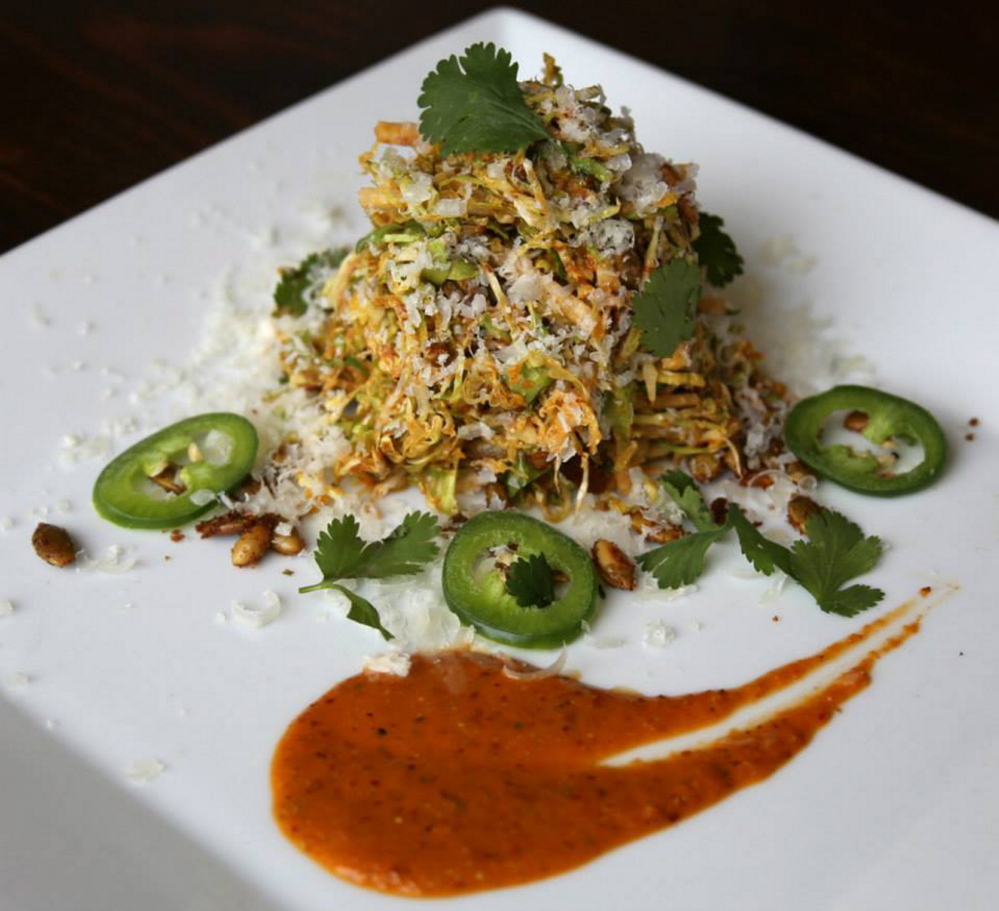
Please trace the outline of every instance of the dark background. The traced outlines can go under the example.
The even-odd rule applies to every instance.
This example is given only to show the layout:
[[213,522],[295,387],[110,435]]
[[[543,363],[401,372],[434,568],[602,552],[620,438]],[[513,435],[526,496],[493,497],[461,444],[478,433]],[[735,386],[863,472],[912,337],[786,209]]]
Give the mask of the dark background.
[[[66,2],[62,0],[4,0],[0,7],[0,248],[5,250],[251,124],[447,26],[490,6],[486,3],[416,0],[405,3],[220,0]],[[790,123],[994,217],[999,215],[997,98],[999,49],[986,4],[768,3],[764,0],[669,3],[568,0],[513,4],[595,38]]]

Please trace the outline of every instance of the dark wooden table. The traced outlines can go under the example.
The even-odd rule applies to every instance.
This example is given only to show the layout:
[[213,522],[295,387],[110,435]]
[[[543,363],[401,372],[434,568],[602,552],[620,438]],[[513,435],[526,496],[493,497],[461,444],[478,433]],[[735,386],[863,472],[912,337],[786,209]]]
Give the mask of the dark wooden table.
[[[274,112],[490,5],[473,1],[391,3],[291,0],[270,4],[231,0],[176,0],[158,5],[141,0],[9,0],[0,6],[0,250],[6,250]],[[790,123],[994,217],[999,215],[999,126],[996,70],[999,47],[984,4],[851,3],[819,4],[734,0],[672,4],[661,2],[603,2],[605,12],[585,13],[588,2],[511,3],[591,36]]]

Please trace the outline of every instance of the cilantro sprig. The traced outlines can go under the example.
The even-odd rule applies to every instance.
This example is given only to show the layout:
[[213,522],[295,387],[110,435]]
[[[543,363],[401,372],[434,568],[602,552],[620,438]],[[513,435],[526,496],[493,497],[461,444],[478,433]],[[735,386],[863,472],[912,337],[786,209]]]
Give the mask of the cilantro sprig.
[[847,582],[873,569],[882,554],[882,543],[877,536],[865,536],[859,527],[841,514],[825,508],[808,519],[805,529],[807,538],[795,542],[790,549],[766,538],[733,505],[730,509],[729,522],[736,530],[742,551],[758,571],[770,576],[777,568],[804,587],[814,598],[823,611],[851,617],[877,604],[885,596],[882,590],[860,584],[843,587]]
[[657,579],[661,588],[677,588],[691,584],[703,573],[708,549],[728,532],[728,528],[715,522],[693,479],[682,471],[672,470],[659,479],[669,495],[698,531],[692,533],[642,555],[638,559],[640,565]]
[[527,105],[517,79],[518,69],[509,52],[490,43],[477,43],[468,47],[460,58],[454,56],[441,60],[423,82],[418,102],[421,109],[420,131],[424,139],[439,144],[443,156],[475,152],[516,152],[537,141],[551,138],[545,126]]
[[789,575],[810,592],[824,611],[851,617],[875,605],[884,597],[884,591],[866,585],[858,584],[843,588],[845,583],[871,570],[877,564],[882,552],[882,543],[877,536],[865,536],[858,526],[840,514],[830,510],[823,510],[810,518],[806,524],[807,540],[796,541],[791,550],[791,571]]
[[719,527],[713,518],[696,484],[691,476],[680,470],[671,470],[661,477],[660,481],[668,494],[691,522],[699,532],[712,531]]
[[310,254],[295,268],[282,270],[282,274],[274,292],[275,309],[273,316],[289,315],[302,316],[307,311],[310,293],[322,280],[328,274],[340,266],[348,252],[347,248],[338,248]]
[[507,592],[523,607],[548,607],[555,599],[554,575],[544,554],[535,554],[524,558],[520,558],[510,566],[505,586]]
[[699,266],[679,258],[653,271],[645,285],[632,299],[633,323],[641,332],[641,345],[656,357],[665,358],[673,354],[680,342],[693,337],[697,309],[701,288]]
[[314,555],[315,560],[323,576],[320,582],[298,589],[301,594],[326,589],[338,591],[347,597],[351,605],[347,618],[378,630],[386,640],[393,637],[381,623],[379,614],[374,605],[341,583],[348,579],[379,579],[417,573],[436,556],[439,550],[436,540],[439,530],[437,518],[429,513],[412,512],[386,537],[378,541],[366,542],[359,536],[359,524],[354,516],[349,515],[331,521],[319,537]]
[[634,325],[641,330],[641,344],[647,351],[660,358],[671,357],[680,342],[693,337],[701,289],[701,268],[705,270],[708,281],[717,287],[725,285],[742,272],[743,261],[729,235],[722,230],[723,219],[707,213],[701,213],[699,222],[701,234],[692,245],[698,261],[696,265],[683,260],[675,260],[653,271],[645,285],[632,299]]
[[805,537],[788,548],[764,536],[735,505],[730,505],[726,522],[721,527],[714,522],[693,480],[682,472],[672,471],[662,478],[665,489],[698,530],[640,556],[637,560],[645,570],[653,574],[661,588],[677,588],[691,584],[703,573],[709,548],[734,528],[742,552],[757,571],[769,576],[779,569],[809,592],[823,611],[851,617],[877,604],[885,596],[883,591],[863,584],[845,585],[875,567],[882,553],[882,543],[877,536],[865,536],[861,528],[839,513],[825,507],[808,519]]
[[655,577],[660,588],[680,588],[693,583],[704,572],[707,552],[712,545],[726,535],[729,529],[726,525],[713,530],[696,532],[686,535],[639,556],[637,560],[640,566]]
[[693,243],[693,247],[698,257],[699,265],[706,270],[707,277],[711,284],[720,288],[732,281],[735,277],[743,272],[743,259],[737,251],[735,244],[729,234],[722,229],[724,222],[722,218],[702,211],[699,217],[700,236]]

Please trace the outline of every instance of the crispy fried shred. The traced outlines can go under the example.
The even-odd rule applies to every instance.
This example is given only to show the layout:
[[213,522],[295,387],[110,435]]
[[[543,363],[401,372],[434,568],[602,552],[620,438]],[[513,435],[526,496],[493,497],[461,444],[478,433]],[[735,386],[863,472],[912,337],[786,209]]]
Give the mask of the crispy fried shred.
[[639,331],[632,326],[631,298],[654,269],[678,257],[692,260],[698,224],[694,165],[672,162],[639,146],[630,116],[612,114],[599,87],[566,87],[552,61],[543,80],[521,83],[527,103],[547,125],[552,139],[515,154],[454,155],[443,159],[412,124],[378,123],[375,146],[359,159],[371,182],[359,195],[374,228],[321,288],[322,321],[302,330],[283,330],[283,364],[289,384],[318,397],[351,444],[327,469],[318,500],[353,478],[378,496],[411,484],[419,487],[436,510],[454,516],[462,490],[490,488],[498,501],[537,503],[553,519],[566,513],[597,479],[603,494],[627,496],[633,485],[631,469],[662,463],[677,465],[708,481],[726,469],[740,478],[771,467],[782,454],[780,433],[787,398],[785,389],[759,370],[760,354],[743,337],[728,308],[706,281],[695,334],[662,360],[641,350]]

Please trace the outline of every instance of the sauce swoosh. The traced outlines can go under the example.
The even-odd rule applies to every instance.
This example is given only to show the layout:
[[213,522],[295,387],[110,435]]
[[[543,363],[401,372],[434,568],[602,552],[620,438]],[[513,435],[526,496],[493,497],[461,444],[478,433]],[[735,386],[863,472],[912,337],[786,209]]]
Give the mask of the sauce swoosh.
[[[677,696],[646,697],[596,688],[560,675],[516,680],[503,672],[512,662],[467,650],[415,656],[407,678],[366,672],[342,682],[306,709],[290,726],[278,745],[272,765],[273,808],[277,824],[292,843],[335,875],[370,889],[414,897],[454,895],[528,882],[566,871],[629,841],[679,822],[772,775],[806,747],[845,702],[868,686],[875,662],[913,636],[932,601],[925,597],[908,602],[814,655],[776,668],[738,687]],[[700,744],[689,748],[674,738],[698,733]],[[783,705],[767,706],[767,700],[783,694]],[[754,714],[752,722],[738,723],[746,711]],[[661,755],[648,759],[650,745]]]

